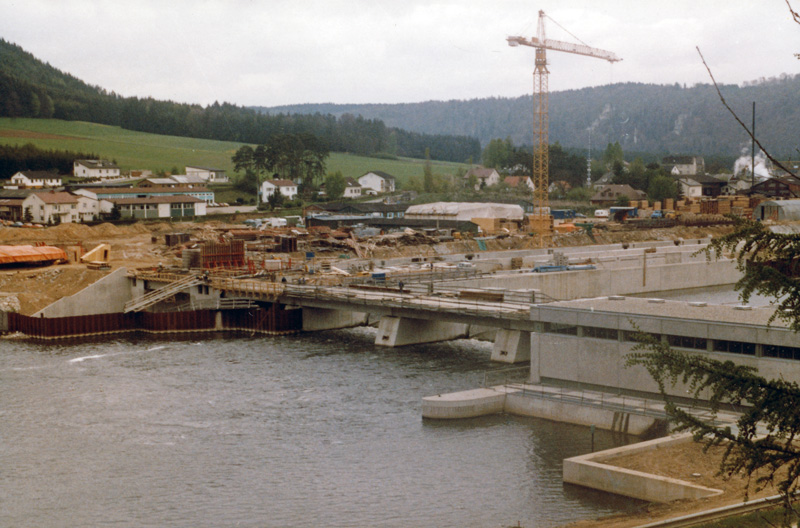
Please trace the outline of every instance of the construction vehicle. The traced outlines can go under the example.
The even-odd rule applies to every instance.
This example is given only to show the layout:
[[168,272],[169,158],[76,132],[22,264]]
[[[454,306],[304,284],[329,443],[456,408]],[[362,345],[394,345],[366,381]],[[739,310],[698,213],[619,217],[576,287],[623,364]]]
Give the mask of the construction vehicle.
[[[578,44],[549,39],[545,38],[545,12],[540,9],[536,36],[529,39],[521,36],[507,36],[507,43],[512,47],[523,45],[535,48],[535,58],[533,104],[533,189],[534,215],[542,217],[550,215],[548,191],[549,187],[549,111],[548,94],[549,73],[547,66],[546,49],[603,59],[613,63],[621,60],[617,55],[611,52],[591,47],[584,43]],[[537,226],[544,227],[553,223],[541,218],[534,222]],[[544,245],[544,237],[541,244]]]

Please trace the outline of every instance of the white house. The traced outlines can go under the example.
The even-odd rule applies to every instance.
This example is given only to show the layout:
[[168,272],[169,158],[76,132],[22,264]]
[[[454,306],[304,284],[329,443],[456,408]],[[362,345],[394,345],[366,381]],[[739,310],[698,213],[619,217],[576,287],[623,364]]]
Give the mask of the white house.
[[346,185],[343,196],[345,198],[358,198],[362,196],[362,188],[355,179],[348,177],[346,180]]
[[283,180],[278,179],[274,180],[267,180],[261,183],[261,196],[262,202],[267,202],[272,195],[277,191],[287,199],[290,200],[294,199],[298,192],[297,184],[289,180]]
[[514,189],[522,189],[526,188],[531,192],[535,190],[535,186],[533,182],[529,176],[508,176],[503,179],[505,184]]
[[468,181],[473,175],[478,179],[475,185],[475,190],[479,190],[484,187],[495,185],[500,182],[500,175],[496,169],[491,168],[475,167],[477,168],[472,168],[464,175],[464,179]]
[[358,178],[358,183],[362,188],[362,194],[372,194],[391,193],[396,191],[396,183],[394,177],[382,171],[370,171]]
[[81,178],[88,178],[107,179],[120,177],[120,168],[115,164],[106,160],[75,160],[73,164],[73,176]]
[[662,158],[662,166],[674,176],[688,176],[703,175],[705,172],[704,158],[697,156],[670,156]]
[[62,191],[50,191],[48,192],[36,192],[29,195],[23,202],[23,214],[29,210],[33,222],[46,224],[58,222],[63,223],[76,223],[94,220],[100,213],[99,200],[84,196]]
[[106,199],[89,189],[78,189],[71,192],[72,194],[89,198],[92,200],[97,202],[97,209],[99,214],[110,213],[113,208],[114,204],[110,200]]
[[225,170],[221,169],[203,167],[193,166],[186,166],[186,176],[196,176],[209,183],[226,183],[230,181]]
[[20,171],[13,175],[8,183],[5,187],[10,189],[33,188],[54,188],[62,186],[62,179],[55,174],[45,171]]

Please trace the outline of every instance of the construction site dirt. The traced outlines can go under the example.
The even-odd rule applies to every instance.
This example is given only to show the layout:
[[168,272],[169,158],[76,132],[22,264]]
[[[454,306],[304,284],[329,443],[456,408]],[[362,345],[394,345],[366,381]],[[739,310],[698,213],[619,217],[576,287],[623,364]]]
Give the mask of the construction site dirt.
[[[109,269],[91,269],[77,258],[66,264],[41,267],[8,267],[0,269],[0,309],[31,315],[59,299],[77,292],[119,267],[181,266],[183,251],[205,241],[217,242],[231,239],[237,232],[246,229],[241,223],[210,222],[202,223],[137,223],[125,225],[102,224],[94,226],[67,224],[40,229],[0,228],[0,245],[37,244],[56,245],[60,247],[79,246],[88,251],[100,244],[110,244]],[[674,452],[641,455],[614,463],[620,466],[681,479],[693,478],[703,485],[726,490],[722,495],[698,501],[643,506],[639,515],[585,521],[571,525],[575,528],[627,527],[743,501],[746,482],[742,479],[724,480],[716,475],[719,465],[719,452],[704,453],[698,444],[673,447]],[[338,258],[362,256],[376,259],[397,257],[434,256],[442,253],[478,253],[481,249],[477,241],[469,238],[441,241],[421,233],[407,232],[356,240],[351,234],[322,233],[310,234],[304,230],[285,228],[276,230],[275,236],[295,236],[302,241],[295,252],[272,255],[302,260],[306,251],[313,251],[318,255]],[[681,226],[659,229],[634,229],[609,225],[589,233],[583,230],[554,236],[551,243],[555,247],[580,246],[596,244],[622,244],[656,240],[689,241],[725,234],[732,229],[730,225]],[[537,247],[534,238],[526,234],[510,234],[482,240],[487,251],[519,250]],[[188,235],[174,238],[181,243],[167,245],[167,236],[176,233]],[[766,490],[753,497],[774,494],[774,490]]]
[[[278,228],[267,232],[248,229],[241,224],[211,221],[202,223],[138,223],[119,225],[107,223],[91,226],[70,223],[46,228],[0,228],[0,245],[54,245],[68,250],[70,263],[43,267],[24,266],[0,268],[0,307],[27,315],[33,314],[62,297],[74,294],[118,267],[134,268],[154,266],[181,267],[183,251],[210,242],[233,241],[234,237],[249,238],[248,246],[268,251],[264,256],[302,261],[309,251],[318,257],[341,258],[359,257],[378,259],[401,257],[432,257],[443,254],[478,253],[485,247],[486,252],[537,248],[537,239],[526,234],[503,234],[480,241],[468,238],[443,241],[419,232],[408,231],[358,239],[348,232],[324,231],[311,232],[297,228]],[[689,241],[730,232],[731,226],[679,226],[662,229],[630,229],[623,226],[608,225],[588,233],[582,230],[565,234],[556,234],[552,240],[553,247],[583,246],[597,244],[633,243],[651,240]],[[80,260],[78,253],[86,253],[101,244],[109,244],[110,248],[108,269],[92,269]],[[276,244],[255,240],[260,236],[265,239],[278,240],[284,237],[296,238],[301,242],[286,247],[295,251],[282,254]],[[167,246],[168,239],[184,242]],[[176,233],[182,233],[181,237],[171,237]]]

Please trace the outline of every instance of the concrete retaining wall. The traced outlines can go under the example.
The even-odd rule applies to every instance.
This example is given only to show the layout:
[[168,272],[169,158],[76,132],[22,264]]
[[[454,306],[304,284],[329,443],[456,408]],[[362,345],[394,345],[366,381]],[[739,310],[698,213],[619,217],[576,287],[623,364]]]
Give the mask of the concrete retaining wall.
[[125,303],[133,297],[126,269],[120,268],[73,295],[61,299],[51,304],[33,315],[35,317],[55,318],[60,317],[91,315],[123,312]]
[[634,435],[642,435],[655,425],[656,420],[645,416],[630,414],[592,406],[566,402],[560,400],[523,396],[520,390],[503,386],[488,387],[453,393],[436,395],[423,398],[422,413],[424,418],[437,419],[457,419],[488,415],[504,412],[515,415],[541,418],[566,423],[589,426],[593,425],[602,429]]
[[735,261],[727,260],[697,261],[655,265],[650,262],[643,268],[643,258],[630,261],[638,265],[634,267],[542,273],[521,273],[492,276],[491,278],[468,280],[450,284],[451,287],[468,288],[500,288],[512,290],[529,289],[536,289],[551,297],[564,300],[599,297],[611,295],[629,295],[732,284],[741,279],[741,273],[737,270]]
[[506,399],[504,411],[510,414],[540,418],[579,425],[592,426],[606,430],[639,436],[644,434],[656,424],[654,419],[646,416],[638,415],[561,401],[556,399],[536,398],[513,393],[509,393]]
[[604,463],[622,455],[655,450],[678,443],[692,442],[691,435],[687,434],[674,437],[667,437],[567,459],[563,463],[563,478],[565,482],[647,501],[664,503],[684,499],[693,500],[720,494],[722,490],[708,488],[676,479],[649,474],[618,467]]

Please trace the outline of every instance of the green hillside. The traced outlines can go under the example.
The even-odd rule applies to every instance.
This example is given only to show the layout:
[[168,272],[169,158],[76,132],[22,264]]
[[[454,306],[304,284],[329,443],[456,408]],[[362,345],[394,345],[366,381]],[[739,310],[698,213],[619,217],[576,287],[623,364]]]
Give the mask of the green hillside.
[[[116,160],[123,171],[143,169],[154,171],[169,171],[175,166],[182,172],[186,165],[214,167],[227,170],[231,177],[235,177],[231,160],[233,153],[243,144],[233,142],[160,135],[127,130],[120,127],[84,122],[26,118],[0,118],[0,145],[23,145],[29,143],[44,149],[96,152],[105,159]],[[356,178],[371,170],[384,171],[397,177],[401,186],[411,176],[421,177],[424,161],[407,158],[388,160],[333,152],[327,161],[327,172],[341,171],[344,176]],[[432,162],[434,172],[453,175],[461,164],[445,162]],[[12,175],[0,175],[6,179]]]
[[382,121],[350,116],[336,117],[329,115],[292,115],[270,116],[257,114],[254,110],[225,102],[205,106],[156,100],[152,98],[124,97],[100,87],[90,86],[69,74],[41,61],[18,46],[0,38],[0,117],[53,119],[97,123],[145,133],[256,144],[263,145],[283,136],[311,134],[323,142],[330,151],[352,153],[364,156],[386,155],[419,158],[427,156],[435,160],[462,162],[480,157],[481,147],[477,138],[461,135],[420,134],[386,126]]

